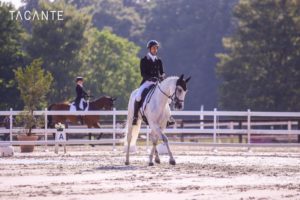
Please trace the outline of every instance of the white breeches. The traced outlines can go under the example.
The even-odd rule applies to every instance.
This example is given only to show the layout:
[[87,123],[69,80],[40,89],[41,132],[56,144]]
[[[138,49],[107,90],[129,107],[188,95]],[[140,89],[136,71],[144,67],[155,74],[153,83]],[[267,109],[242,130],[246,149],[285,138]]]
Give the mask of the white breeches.
[[141,101],[142,96],[142,92],[143,92],[145,88],[149,88],[151,85],[155,84],[155,82],[149,81],[145,81],[139,88],[137,93],[136,100],[136,101],[140,102],[138,101]]

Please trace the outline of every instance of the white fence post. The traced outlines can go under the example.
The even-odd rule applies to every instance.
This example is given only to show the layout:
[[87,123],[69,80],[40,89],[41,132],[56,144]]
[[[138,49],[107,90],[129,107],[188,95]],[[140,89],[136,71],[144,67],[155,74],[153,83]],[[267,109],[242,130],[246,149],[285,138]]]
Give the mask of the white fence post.
[[47,146],[48,136],[48,131],[47,133],[48,126],[47,128],[48,124],[48,118],[47,113],[48,115],[47,110],[47,108],[45,108],[44,121],[45,119],[45,129],[44,127],[45,131],[45,134],[44,135],[46,144],[45,142],[46,151],[47,150]]
[[216,141],[217,137],[216,139],[217,125],[217,117],[216,113],[217,109],[215,108],[214,108],[213,123],[214,132],[213,133],[213,143],[216,144]]
[[290,133],[292,129],[292,125],[291,121],[288,121],[288,142],[291,142],[291,134]]
[[201,130],[204,129],[204,121],[203,123],[204,118],[203,113],[204,107],[205,106],[201,105],[200,112],[200,128]]
[[116,109],[114,106],[113,111],[113,151],[116,151],[116,140],[115,142],[116,138]]
[[10,109],[10,113],[9,117],[10,121],[10,142],[12,142],[13,138],[12,133],[13,121],[13,117],[12,113],[13,109],[11,107]]
[[247,132],[248,144],[251,144],[251,112],[249,108],[247,111]]

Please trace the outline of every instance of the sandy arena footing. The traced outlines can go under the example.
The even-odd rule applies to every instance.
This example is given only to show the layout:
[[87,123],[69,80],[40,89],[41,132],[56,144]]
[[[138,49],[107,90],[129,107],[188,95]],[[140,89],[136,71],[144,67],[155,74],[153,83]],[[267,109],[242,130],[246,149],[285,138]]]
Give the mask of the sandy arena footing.
[[34,153],[26,154],[16,153],[14,157],[6,158],[0,158],[0,200],[21,199],[42,200],[53,199],[57,200],[62,199],[76,200],[81,199],[120,199],[124,200],[131,199],[173,199],[255,199],[300,199],[300,148],[294,148],[281,149],[281,148],[254,149],[247,153],[246,149],[238,148],[231,149],[227,148],[220,149],[216,152],[212,152],[210,148],[172,146],[177,164],[173,166],[168,164],[168,156],[161,155],[161,164],[156,164],[152,167],[148,166],[148,156],[145,147],[139,147],[139,153],[130,156],[131,165],[124,166],[125,156],[120,146],[115,152],[111,147],[103,146],[92,147],[88,146],[73,146],[68,148],[68,153],[63,155],[62,150],[58,155],[54,153],[54,147],[48,147],[46,152],[44,147],[37,147]]

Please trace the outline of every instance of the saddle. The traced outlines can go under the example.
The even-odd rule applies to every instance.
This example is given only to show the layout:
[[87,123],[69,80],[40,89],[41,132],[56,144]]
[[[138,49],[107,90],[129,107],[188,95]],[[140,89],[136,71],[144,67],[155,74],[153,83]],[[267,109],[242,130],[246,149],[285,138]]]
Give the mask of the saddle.
[[[79,108],[84,111],[87,111],[89,108],[89,102],[84,100],[85,99],[81,99],[80,103],[79,104]],[[75,101],[71,103],[70,106],[70,111],[77,111]]]
[[149,102],[154,92],[157,85],[158,84],[154,84],[149,87],[150,88],[145,88],[143,92],[142,92],[140,104],[140,108],[139,110],[141,114],[143,121],[149,126],[148,121],[144,113],[145,110],[147,105]]

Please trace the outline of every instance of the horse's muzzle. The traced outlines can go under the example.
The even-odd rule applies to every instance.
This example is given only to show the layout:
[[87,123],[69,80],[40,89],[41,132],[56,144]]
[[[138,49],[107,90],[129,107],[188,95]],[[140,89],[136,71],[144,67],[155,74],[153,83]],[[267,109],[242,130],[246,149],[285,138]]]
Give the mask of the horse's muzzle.
[[184,108],[184,104],[180,102],[176,102],[174,106],[175,110],[182,110]]

